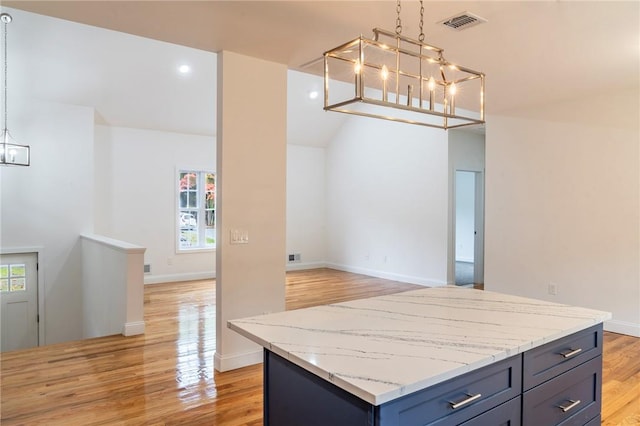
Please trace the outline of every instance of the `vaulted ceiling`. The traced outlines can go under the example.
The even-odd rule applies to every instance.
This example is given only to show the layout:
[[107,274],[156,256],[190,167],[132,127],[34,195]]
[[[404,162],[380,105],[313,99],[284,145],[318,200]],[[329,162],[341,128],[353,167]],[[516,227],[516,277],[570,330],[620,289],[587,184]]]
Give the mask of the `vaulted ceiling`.
[[[10,86],[25,91],[34,97],[95,107],[99,123],[203,134],[215,134],[215,51],[228,50],[285,64],[291,69],[318,74],[319,65],[305,65],[321,57],[323,52],[361,34],[368,35],[373,27],[395,28],[396,1],[5,1],[3,7],[15,15],[9,34],[10,65]],[[444,48],[446,58],[487,74],[487,113],[506,113],[625,88],[637,90],[640,78],[640,2],[552,1],[507,2],[503,1],[426,1],[425,6],[425,31],[428,43]],[[295,123],[307,120],[326,120],[319,100],[310,102],[307,93],[320,83],[316,77],[293,73],[290,80],[289,109],[296,111]],[[454,31],[437,23],[464,10],[485,18],[489,22],[461,31]],[[419,2],[402,1],[402,33],[417,38]],[[174,70],[181,63],[189,63],[193,69],[189,76],[178,76]],[[87,25],[46,18],[41,14]],[[322,144],[323,135],[310,144]],[[341,119],[337,118],[330,124],[337,127]]]

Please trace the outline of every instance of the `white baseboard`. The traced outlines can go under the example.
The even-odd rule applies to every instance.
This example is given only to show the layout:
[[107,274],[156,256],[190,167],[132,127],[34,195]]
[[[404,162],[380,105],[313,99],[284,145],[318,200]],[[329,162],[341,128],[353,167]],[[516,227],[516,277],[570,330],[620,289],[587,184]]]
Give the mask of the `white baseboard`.
[[328,262],[326,263],[326,267],[338,270],[366,275],[402,282],[426,286],[435,287],[445,286],[448,284],[444,281],[434,280],[421,277],[417,277],[376,270],[345,265]]
[[161,283],[174,282],[189,281],[198,280],[215,279],[216,276],[215,271],[210,271],[206,272],[201,272],[181,273],[177,274],[155,275],[144,276],[144,284],[157,284]]
[[263,361],[263,350],[260,346],[260,348],[250,352],[248,352],[230,355],[221,355],[216,351],[214,354],[214,366],[215,370],[222,372],[228,371],[260,363]]
[[640,337],[640,324],[622,321],[614,320],[609,320],[604,322],[604,330],[609,331],[614,333],[623,334],[635,337]]
[[324,262],[306,262],[304,263],[287,263],[286,266],[286,271],[308,270],[311,269],[324,268],[328,265]]
[[145,328],[145,322],[143,321],[135,321],[137,322],[133,322],[125,323],[122,334],[125,336],[131,336],[135,335],[144,334]]

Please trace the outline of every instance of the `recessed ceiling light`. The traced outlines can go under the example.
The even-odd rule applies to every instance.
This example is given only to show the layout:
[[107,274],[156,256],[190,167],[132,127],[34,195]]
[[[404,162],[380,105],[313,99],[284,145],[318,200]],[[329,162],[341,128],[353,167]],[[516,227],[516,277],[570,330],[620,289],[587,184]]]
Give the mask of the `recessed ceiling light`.
[[309,93],[308,95],[311,100],[318,98],[319,94],[319,92],[315,90],[310,92]]
[[183,64],[184,65],[180,65],[178,68],[179,73],[185,75],[185,74],[189,74],[191,72],[191,68],[189,65]]

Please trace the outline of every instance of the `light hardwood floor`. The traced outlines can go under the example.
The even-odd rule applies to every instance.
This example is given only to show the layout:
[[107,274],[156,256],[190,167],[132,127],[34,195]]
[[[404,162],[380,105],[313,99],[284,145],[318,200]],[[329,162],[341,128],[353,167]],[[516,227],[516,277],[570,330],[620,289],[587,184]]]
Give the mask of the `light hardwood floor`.
[[[215,346],[215,286],[213,280],[185,283],[153,285],[145,287],[145,309],[146,335],[133,337],[112,336],[1,354],[1,394],[0,417],[3,425],[262,425],[262,369],[259,365],[224,373],[213,371],[213,354]],[[640,425],[640,339],[605,332],[603,402],[603,425]],[[292,309],[409,290],[418,286],[325,269],[287,273],[286,308]]]

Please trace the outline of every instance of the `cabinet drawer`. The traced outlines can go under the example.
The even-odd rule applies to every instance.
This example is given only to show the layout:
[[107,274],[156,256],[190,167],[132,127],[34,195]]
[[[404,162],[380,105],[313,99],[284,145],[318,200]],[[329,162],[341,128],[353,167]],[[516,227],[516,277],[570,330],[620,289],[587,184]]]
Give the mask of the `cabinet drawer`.
[[584,425],[585,426],[600,426],[601,424],[601,416],[599,415]]
[[568,426],[583,426],[600,414],[601,404],[601,383],[602,357],[598,356],[551,380],[524,393],[523,398],[523,426],[557,425]]
[[528,390],[590,359],[602,354],[602,323],[590,328],[525,352],[523,356],[523,389]]
[[376,424],[387,424],[408,426],[445,425],[459,424],[495,407],[521,394],[521,362],[521,355],[513,357],[465,374],[424,390],[415,392],[409,395],[379,406],[376,412]]
[[460,426],[485,426],[489,425],[496,426],[521,426],[521,397],[517,397],[470,420],[461,424]]

